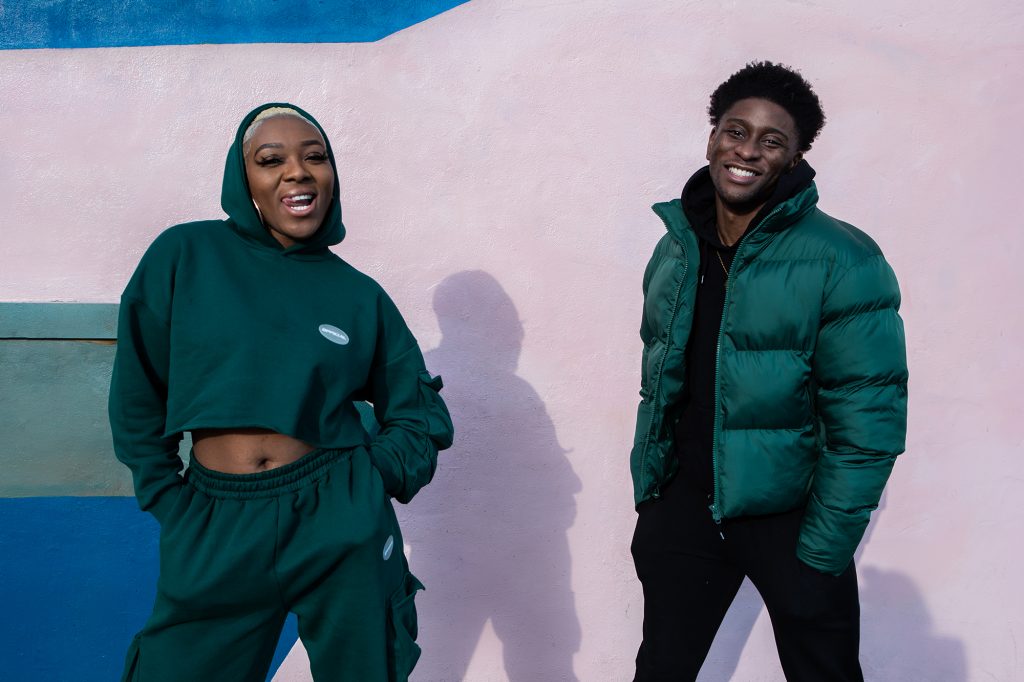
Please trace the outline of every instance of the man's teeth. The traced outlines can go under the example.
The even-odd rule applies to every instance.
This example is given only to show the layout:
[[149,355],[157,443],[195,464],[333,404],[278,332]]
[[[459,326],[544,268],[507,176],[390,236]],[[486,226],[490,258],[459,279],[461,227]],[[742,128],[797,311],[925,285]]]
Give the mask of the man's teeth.
[[727,167],[728,171],[733,174],[742,177],[751,177],[756,174],[752,171],[746,170],[733,167]]

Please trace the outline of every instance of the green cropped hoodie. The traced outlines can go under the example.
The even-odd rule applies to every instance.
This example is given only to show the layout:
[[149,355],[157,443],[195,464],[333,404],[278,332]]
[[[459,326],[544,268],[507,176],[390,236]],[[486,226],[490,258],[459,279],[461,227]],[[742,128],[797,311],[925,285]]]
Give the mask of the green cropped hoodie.
[[[367,447],[390,495],[405,503],[433,477],[438,450],[451,446],[454,427],[440,394],[441,379],[427,373],[419,346],[391,299],[377,283],[328,250],[344,238],[339,185],[335,171],[334,196],[323,224],[309,240],[284,249],[265,228],[251,200],[244,165],[241,136],[258,113],[269,107],[290,107],[303,114],[321,130],[332,166],[338,168],[326,134],[311,116],[290,104],[270,103],[251,111],[241,122],[226,160],[221,201],[227,220],[185,223],[167,229],[150,245],[121,297],[117,348],[108,405],[116,456],[131,469],[139,505],[162,521],[183,482],[178,448],[183,432],[204,428],[266,428],[323,448]],[[379,428],[372,438],[362,424],[356,402],[371,402]]]

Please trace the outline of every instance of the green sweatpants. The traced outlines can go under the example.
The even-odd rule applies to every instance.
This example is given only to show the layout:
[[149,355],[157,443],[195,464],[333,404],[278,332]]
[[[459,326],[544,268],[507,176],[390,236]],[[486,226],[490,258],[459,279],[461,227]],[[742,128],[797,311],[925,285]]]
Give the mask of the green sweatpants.
[[287,613],[297,614],[299,635],[308,653],[315,682],[405,682],[419,656],[414,595],[422,586],[408,570],[400,533],[391,503],[364,447],[342,450],[317,450],[284,467],[249,475],[231,475],[205,469],[193,458],[185,483],[160,532],[160,577],[153,614],[130,646],[122,682],[263,682],[268,670]]

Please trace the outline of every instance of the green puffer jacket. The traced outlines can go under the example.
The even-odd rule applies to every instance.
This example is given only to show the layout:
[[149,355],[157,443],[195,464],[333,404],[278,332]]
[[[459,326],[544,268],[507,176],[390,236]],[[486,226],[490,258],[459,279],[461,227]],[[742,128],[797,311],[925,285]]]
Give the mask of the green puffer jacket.
[[[741,240],[730,274],[718,343],[714,443],[714,497],[710,512],[715,519],[774,513],[806,507],[797,550],[800,560],[821,571],[837,575],[847,567],[876,506],[897,455],[905,449],[907,373],[903,327],[898,311],[900,296],[895,276],[875,243],[862,232],[817,210],[817,189],[813,184],[776,208]],[[685,389],[687,345],[694,307],[699,263],[697,238],[678,200],[654,205],[668,231],[656,248],[643,276],[644,312],[640,333],[643,341],[641,394],[631,464],[636,505],[655,498],[679,468],[673,450],[673,424]]]

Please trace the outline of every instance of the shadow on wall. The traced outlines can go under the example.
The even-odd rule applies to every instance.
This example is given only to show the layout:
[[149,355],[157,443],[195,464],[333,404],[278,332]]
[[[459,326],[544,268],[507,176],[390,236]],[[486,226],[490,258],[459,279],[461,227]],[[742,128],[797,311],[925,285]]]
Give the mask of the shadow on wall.
[[[856,556],[861,607],[861,662],[866,679],[893,682],[966,682],[966,656],[963,642],[936,633],[923,596],[908,575],[899,572],[883,570],[863,563],[861,557],[885,505],[886,492],[872,518]],[[699,677],[698,682],[729,682],[736,672],[740,657],[752,630],[763,608],[763,602],[749,580],[745,580],[722,625]]]
[[861,556],[870,539],[879,515],[884,510],[887,492],[883,496],[856,555],[862,613],[861,660],[866,678],[899,682],[967,682],[966,650],[963,643],[957,639],[936,633],[924,596],[907,574],[866,565],[861,560]]
[[728,682],[733,680],[740,658],[756,622],[763,608],[763,600],[748,578],[744,580],[722,623],[696,682]]
[[524,334],[517,311],[508,295],[490,274],[480,271],[464,271],[446,278],[435,291],[434,305],[442,333],[441,346],[426,354],[428,368],[444,376],[444,396],[456,425],[456,445],[442,456],[435,481],[418,496],[409,515],[412,567],[428,587],[418,600],[422,623],[420,639],[424,652],[415,675],[420,680],[464,680],[488,620],[502,645],[505,674],[513,682],[576,680],[571,662],[580,645],[580,628],[571,587],[571,560],[566,533],[576,515],[575,495],[582,487],[560,444],[545,406],[531,385],[515,374]]

